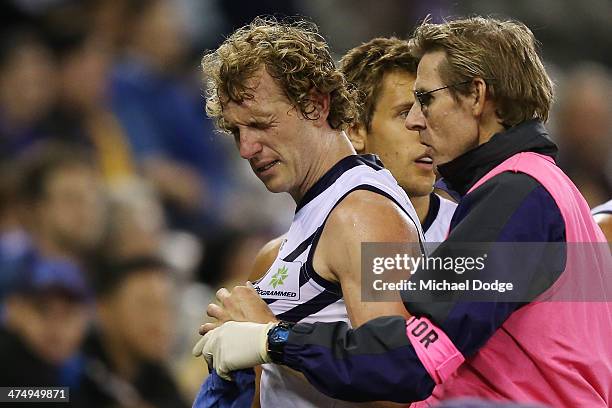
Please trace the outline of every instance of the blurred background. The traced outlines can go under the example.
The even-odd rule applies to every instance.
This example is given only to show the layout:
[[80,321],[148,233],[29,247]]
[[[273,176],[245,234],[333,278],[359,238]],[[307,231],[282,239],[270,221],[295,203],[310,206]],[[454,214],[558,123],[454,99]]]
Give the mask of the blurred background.
[[189,357],[207,306],[217,288],[245,282],[256,253],[265,242],[289,228],[294,206],[289,196],[269,194],[235,151],[231,139],[216,133],[204,113],[198,61],[206,49],[214,49],[229,33],[260,15],[303,16],[317,23],[338,60],[347,50],[374,37],[394,35],[405,38],[428,13],[435,22],[445,17],[478,14],[517,18],[528,25],[542,44],[542,55],[556,86],[556,101],[548,127],[561,149],[559,162],[593,206],[612,198],[612,81],[612,3],[608,0],[425,1],[377,0],[241,1],[197,0],[3,0],[0,23],[0,362],[13,370],[0,372],[0,385],[70,385],[73,406],[189,407],[205,373],[202,361]]

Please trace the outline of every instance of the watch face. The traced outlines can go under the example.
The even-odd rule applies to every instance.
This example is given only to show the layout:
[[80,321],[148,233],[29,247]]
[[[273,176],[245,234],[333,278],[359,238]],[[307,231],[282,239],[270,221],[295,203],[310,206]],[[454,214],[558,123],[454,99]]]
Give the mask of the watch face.
[[281,327],[276,327],[271,334],[269,341],[274,344],[285,343],[287,342],[289,335],[289,331],[287,328]]

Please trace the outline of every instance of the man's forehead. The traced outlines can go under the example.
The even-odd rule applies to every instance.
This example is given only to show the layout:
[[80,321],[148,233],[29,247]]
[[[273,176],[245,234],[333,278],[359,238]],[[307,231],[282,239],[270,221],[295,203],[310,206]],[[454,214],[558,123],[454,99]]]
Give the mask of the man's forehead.
[[417,71],[417,75],[414,86],[414,90],[426,90],[432,86],[440,86],[440,77],[439,70],[440,64],[446,57],[444,51],[436,51],[427,53],[420,59]]
[[250,114],[264,116],[269,114],[268,109],[265,108],[272,103],[277,102],[286,101],[286,97],[282,91],[280,86],[270,75],[266,70],[262,67],[251,77],[246,80],[244,84],[250,97],[244,99],[242,102],[238,103],[231,100],[224,104],[224,113],[235,109],[240,110],[248,110]]
[[382,89],[380,93],[379,99],[385,98],[394,100],[401,99],[400,103],[407,101],[413,101],[414,98],[411,92],[413,88],[415,79],[416,78],[415,74],[408,71],[400,70],[396,70],[388,73],[383,77],[382,85]]
[[384,88],[392,88],[398,86],[412,86],[416,78],[415,74],[409,71],[405,70],[396,69],[388,72],[383,76],[383,81]]
[[223,115],[225,121],[231,123],[238,121],[245,116],[257,118],[270,116],[269,108],[265,105],[260,103],[255,99],[245,99],[242,103],[238,103],[231,101],[224,106]]
[[250,89],[255,99],[260,98],[258,99],[270,98],[275,99],[283,97],[284,94],[278,81],[273,78],[263,66],[256,71],[252,77],[248,78],[245,82],[245,86]]

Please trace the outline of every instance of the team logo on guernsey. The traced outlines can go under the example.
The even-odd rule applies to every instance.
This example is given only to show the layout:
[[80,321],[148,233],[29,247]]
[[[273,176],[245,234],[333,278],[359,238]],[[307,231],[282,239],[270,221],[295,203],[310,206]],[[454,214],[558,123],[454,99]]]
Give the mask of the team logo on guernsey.
[[301,262],[287,262],[277,259],[268,271],[264,277],[254,284],[256,290],[262,298],[278,300],[282,299],[293,300],[299,300],[300,296],[299,289],[299,283],[300,271],[302,264]]

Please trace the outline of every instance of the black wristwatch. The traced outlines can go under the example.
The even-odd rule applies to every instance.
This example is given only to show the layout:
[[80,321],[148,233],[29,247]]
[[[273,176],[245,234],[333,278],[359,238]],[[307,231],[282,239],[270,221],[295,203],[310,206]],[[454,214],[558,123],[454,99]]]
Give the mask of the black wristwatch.
[[278,324],[270,329],[267,334],[267,349],[269,357],[274,363],[283,364],[284,360],[284,348],[288,340],[289,334],[294,324],[294,323],[284,321],[280,321]]

